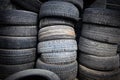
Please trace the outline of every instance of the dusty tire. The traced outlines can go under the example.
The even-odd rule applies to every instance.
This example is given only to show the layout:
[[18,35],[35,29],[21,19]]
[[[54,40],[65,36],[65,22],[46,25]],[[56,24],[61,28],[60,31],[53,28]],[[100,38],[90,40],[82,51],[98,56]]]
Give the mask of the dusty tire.
[[36,42],[37,44],[36,40],[37,41],[36,37],[12,37],[0,36],[0,48],[5,49],[21,49],[28,48],[32,48],[36,47]]
[[13,74],[20,71],[28,69],[32,69],[34,66],[34,62],[25,64],[17,65],[1,65],[0,63],[0,78],[3,79],[4,79],[12,74]]
[[[27,80],[38,79],[53,80],[60,80],[58,76],[54,73],[50,71],[46,70],[36,69],[31,69],[27,70],[21,71],[17,73],[16,73],[5,79],[6,80],[24,80],[29,79]],[[31,79],[31,78],[32,78],[33,79]]]
[[[69,51],[67,52],[72,51],[76,51],[77,49],[77,44],[75,40],[63,39],[59,40],[55,40],[40,42],[38,45],[38,53],[46,53],[59,52],[66,52]],[[59,44],[58,45],[58,43],[59,43]]]
[[55,25],[53,26],[48,26],[39,30],[39,32],[38,37],[39,41],[44,41],[58,39],[75,39],[76,35],[75,37],[75,32],[73,28],[69,26],[63,25]]
[[72,51],[74,52],[65,52],[51,53],[45,53],[41,54],[41,60],[46,63],[51,64],[68,64],[73,62],[76,61],[77,55],[76,51]]
[[87,38],[94,39],[95,40],[104,42],[109,43],[113,43],[118,44],[116,43],[120,42],[120,29],[119,28],[115,28],[104,26],[92,24],[84,24],[82,30],[82,36],[86,37]]
[[30,25],[28,26],[33,25],[37,25],[37,14],[32,12],[21,10],[1,10],[0,13],[0,24],[7,25]]
[[6,26],[2,27],[1,25],[0,30],[0,35],[3,36],[11,36],[22,37],[35,36],[37,35],[37,26]]
[[70,20],[67,20],[63,18],[53,18],[49,17],[51,18],[44,18],[40,20],[39,28],[47,27],[47,26],[60,25],[67,25],[73,27],[74,27],[74,23]]
[[80,79],[85,80],[120,80],[118,79],[117,79],[117,75],[119,75],[120,73],[120,69],[119,69],[112,71],[99,71],[93,70],[81,65],[79,65],[79,73]]
[[91,55],[83,54],[85,53],[80,53],[79,61],[80,63],[81,64],[89,68],[96,70],[101,70],[102,72],[102,70],[107,71],[110,70],[108,71],[113,70],[120,68],[119,67],[119,55],[114,56],[110,57],[100,57]]
[[37,63],[36,67],[40,69],[44,69],[49,70],[55,73],[59,76],[61,80],[72,80],[76,78],[77,72],[77,62],[76,61],[72,63],[64,65],[60,65],[50,64],[43,63],[42,61],[38,60]]
[[113,56],[117,55],[117,45],[113,44],[104,43],[92,40],[82,37],[80,37],[79,44],[79,50],[81,50],[81,51],[91,55],[100,56],[102,57],[103,55],[103,57],[108,56]]
[[28,63],[33,62],[35,61],[35,57],[36,49],[34,48],[30,48],[32,49],[0,49],[0,64],[12,65],[16,65]]
[[57,17],[61,17],[73,20],[78,21],[79,19],[79,10],[72,4],[67,2],[61,1],[49,1],[45,3],[41,6],[39,17],[40,15],[40,19],[45,17],[49,17],[51,16],[54,17],[52,16]]

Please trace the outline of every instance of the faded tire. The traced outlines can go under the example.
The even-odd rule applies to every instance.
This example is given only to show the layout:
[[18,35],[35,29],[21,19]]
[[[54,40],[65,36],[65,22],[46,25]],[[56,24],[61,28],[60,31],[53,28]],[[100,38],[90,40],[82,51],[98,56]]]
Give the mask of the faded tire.
[[76,61],[72,63],[63,65],[62,65],[48,64],[44,63],[40,60],[38,59],[36,67],[42,69],[44,69],[49,70],[55,73],[59,76],[61,80],[72,80],[76,78],[77,72],[77,62]]

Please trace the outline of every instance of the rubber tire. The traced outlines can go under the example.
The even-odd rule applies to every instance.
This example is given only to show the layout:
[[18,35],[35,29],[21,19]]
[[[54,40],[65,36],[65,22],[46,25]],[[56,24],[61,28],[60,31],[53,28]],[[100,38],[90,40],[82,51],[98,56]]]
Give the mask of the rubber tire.
[[58,39],[75,39],[76,36],[75,33],[74,29],[70,26],[64,25],[54,25],[52,26],[48,26],[39,30],[38,37],[39,42],[40,41],[44,41]]
[[65,52],[51,53],[45,53],[41,54],[41,61],[42,61],[48,64],[69,64],[75,61],[76,61],[77,56],[77,52],[75,51],[71,52]]
[[[28,78],[34,76],[39,77],[41,80],[41,78],[45,78],[47,80],[60,80],[60,79],[56,74],[52,72],[47,70],[37,69],[30,69],[28,70],[21,71],[17,73],[16,73],[5,79],[6,80],[21,80],[28,77]],[[32,80],[31,78],[30,80]]]
[[13,4],[22,8],[23,9],[27,10],[38,13],[40,9],[40,7],[42,4],[43,3],[38,0],[11,0]]
[[[67,52],[72,51],[76,51],[77,49],[77,44],[75,40],[66,39],[62,39],[60,40],[56,40],[46,41],[38,43],[38,53],[47,53],[60,52],[66,52],[69,51]],[[59,43],[59,44],[58,45],[58,43]]]
[[113,43],[118,44],[116,43],[120,42],[120,29],[119,28],[115,28],[98,25],[92,24],[83,24],[82,33],[81,35],[87,38],[92,39],[103,42],[108,43]]
[[74,23],[70,20],[67,20],[63,18],[49,17],[50,18],[45,18],[41,19],[39,24],[39,28],[43,28],[48,26],[59,25],[67,25],[73,27],[74,27]]
[[0,30],[0,35],[3,36],[11,36],[22,37],[35,36],[37,35],[37,26],[6,26],[2,27],[1,25]]
[[82,37],[80,37],[79,44],[79,50],[87,54],[92,55],[104,57],[114,56],[117,55],[117,47],[119,47],[115,44],[110,44],[96,41],[92,40]]
[[120,9],[120,5],[112,4],[108,4],[107,2],[106,6],[107,4],[106,8],[109,9],[119,11]]
[[12,37],[0,36],[0,48],[5,49],[18,49],[31,48],[35,48],[37,43],[37,38],[35,37]]
[[67,2],[61,1],[49,1],[45,3],[41,6],[39,15],[40,17],[39,16],[40,19],[46,17],[59,17],[62,18],[60,17],[70,19],[76,21],[80,20],[79,19],[79,10],[72,4]]
[[120,22],[119,24],[120,18],[117,16],[120,16],[119,11],[109,10],[109,9],[95,8],[89,8],[85,10],[83,18],[83,22],[90,23],[98,24],[103,25],[110,26],[114,27],[112,26],[117,27],[119,28],[120,24]]
[[37,14],[29,11],[19,10],[0,10],[0,24],[3,25],[1,24],[6,25],[21,25],[19,26],[26,25],[30,25],[28,26],[33,25],[37,25]]
[[[113,71],[101,71],[93,70],[81,65],[79,65],[79,76],[81,76],[80,79],[84,80],[120,80],[118,79],[117,79],[117,75],[119,75],[120,73],[120,69],[117,69]],[[82,78],[83,76],[83,79]]]
[[107,3],[113,4],[120,5],[120,1],[118,0],[112,1],[114,0],[107,0]]
[[49,70],[55,73],[59,76],[61,80],[72,80],[76,78],[77,72],[77,62],[76,61],[72,63],[63,65],[47,64],[43,62],[39,59],[38,59],[36,67],[40,69],[44,69]]
[[30,48],[32,49],[12,49],[14,50],[8,49],[0,49],[0,64],[13,65],[25,64],[26,63],[34,62],[35,60],[36,49],[34,48]]
[[1,65],[0,63],[0,79],[4,79],[13,74],[17,72],[29,69],[32,69],[34,66],[34,62],[25,64],[15,65]]
[[119,55],[114,56],[110,57],[102,57],[90,55],[85,54],[81,52],[80,55],[79,60],[80,64],[81,64],[89,68],[96,70],[104,71],[108,71],[109,70],[110,71],[111,69],[111,71],[119,68]]

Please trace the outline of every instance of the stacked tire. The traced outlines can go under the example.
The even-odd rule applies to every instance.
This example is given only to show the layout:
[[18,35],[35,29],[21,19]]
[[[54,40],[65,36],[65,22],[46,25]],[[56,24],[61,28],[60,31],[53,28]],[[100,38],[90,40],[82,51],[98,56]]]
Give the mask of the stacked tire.
[[120,72],[119,65],[120,67],[119,60],[119,54],[117,53],[118,45],[119,41],[120,43],[120,27],[119,29],[120,24],[119,22],[120,20],[119,15],[120,17],[120,13],[118,11],[108,10],[110,9],[94,8],[89,8],[87,9],[86,9],[84,14],[83,21],[84,22],[82,31],[82,35],[80,38],[79,46],[79,50],[81,51],[79,54],[79,75],[80,79],[85,80],[120,80]]
[[63,0],[56,1],[52,0],[51,1],[45,2],[41,7],[39,16],[40,22],[39,28],[40,28],[38,35],[38,42],[39,40],[38,47],[38,55],[40,55],[40,57],[38,58],[36,66],[37,68],[49,70],[55,73],[59,76],[61,80],[75,80],[75,79],[77,75],[77,69],[78,65],[76,60],[77,54],[76,49],[77,51],[77,43],[75,39],[74,23],[76,23],[79,19],[79,11],[77,7],[69,1],[73,1],[74,2],[73,0],[68,0],[68,2]]
[[16,72],[21,71],[27,69],[29,69],[34,67],[35,56],[36,50],[36,45],[37,37],[36,39],[37,31],[37,14],[32,12],[20,10],[0,10],[0,42],[0,79],[3,79],[12,74]]

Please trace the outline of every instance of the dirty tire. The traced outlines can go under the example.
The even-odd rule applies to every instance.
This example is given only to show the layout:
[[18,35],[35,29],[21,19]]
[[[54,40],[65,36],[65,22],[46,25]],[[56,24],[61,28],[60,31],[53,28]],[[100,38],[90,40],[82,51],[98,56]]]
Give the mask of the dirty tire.
[[72,4],[67,2],[59,1],[49,1],[45,3],[41,6],[40,11],[40,15],[39,13],[40,19],[44,17],[52,17],[50,16],[54,17],[52,16],[57,17],[61,17],[66,18],[77,21],[79,20],[79,10]]
[[47,80],[45,79],[50,80],[60,80],[60,79],[56,74],[52,72],[47,70],[37,69],[31,69],[27,70],[21,71],[17,73],[16,73],[5,79],[6,80],[17,80],[21,79],[19,80],[23,79],[21,80],[28,79],[33,80],[31,78],[35,79],[33,78],[37,77],[36,78],[44,79]]
[[0,64],[13,65],[23,64],[33,62],[35,61],[35,57],[36,49],[34,48],[30,48],[32,49],[0,49]]
[[79,60],[80,64],[81,64],[89,68],[96,70],[101,70],[102,72],[102,70],[106,71],[109,70],[114,70],[119,68],[119,55],[114,56],[110,57],[101,57],[90,55],[85,54],[81,52],[80,55]]
[[76,36],[75,33],[74,29],[72,27],[65,25],[56,25],[52,26],[48,26],[41,29],[39,31],[38,37],[39,41],[53,40],[56,39],[75,39]]
[[4,79],[9,76],[17,72],[28,69],[32,69],[34,66],[34,62],[25,64],[15,65],[1,65],[0,63],[0,78],[3,79]]
[[73,62],[76,61],[77,56],[77,52],[75,51],[71,52],[65,52],[51,53],[45,53],[41,54],[41,60],[46,63],[51,64],[68,64]]
[[74,23],[70,20],[69,19],[67,20],[63,18],[54,18],[50,17],[48,18],[44,18],[40,20],[39,28],[47,27],[47,26],[60,25],[67,25],[73,27],[74,27]]
[[99,41],[105,42],[108,43],[113,43],[118,44],[116,43],[120,42],[120,29],[119,28],[115,28],[104,26],[92,24],[83,24],[82,32],[82,36],[92,39]]
[[36,39],[37,41],[36,37],[12,37],[0,36],[0,48],[5,49],[21,49],[28,48],[32,48],[36,47],[36,42],[37,44]]
[[79,44],[79,50],[83,51],[82,52],[92,55],[99,56],[103,57],[101,56],[105,57],[106,55],[107,57],[110,56],[115,56],[117,53],[117,45],[116,44],[112,44],[104,43],[92,40],[82,37],[80,37]]
[[87,23],[93,23],[97,24],[110,26],[119,27],[120,25],[119,20],[120,22],[120,18],[117,16],[120,16],[119,12],[117,11],[107,9],[93,8],[89,8],[87,9],[86,9],[83,17],[83,21]]
[[[75,40],[63,39],[59,40],[55,40],[40,42],[38,45],[38,53],[46,53],[59,52],[63,52],[72,51],[76,51],[77,49],[77,44]],[[59,43],[59,44],[58,45],[58,43]]]
[[40,69],[44,69],[49,70],[55,73],[59,76],[61,80],[72,80],[76,78],[77,72],[77,62],[76,61],[72,63],[64,65],[60,65],[50,64],[43,63],[40,59],[38,59],[36,67]]
[[0,30],[0,35],[3,36],[14,36],[19,37],[17,36],[22,37],[35,36],[37,35],[37,26],[4,26],[2,27],[1,25]]
[[26,11],[22,10],[1,10],[0,13],[0,24],[7,25],[36,25],[37,23],[37,14],[33,12]]

